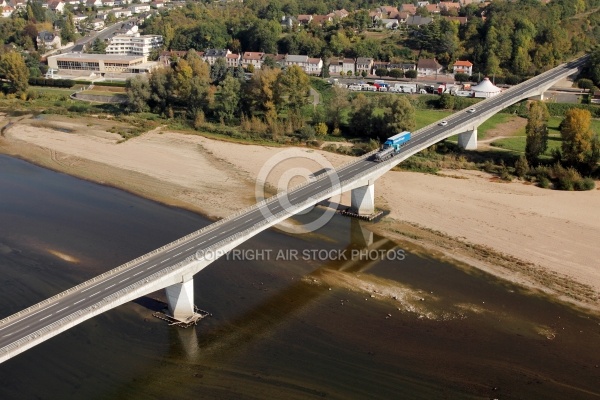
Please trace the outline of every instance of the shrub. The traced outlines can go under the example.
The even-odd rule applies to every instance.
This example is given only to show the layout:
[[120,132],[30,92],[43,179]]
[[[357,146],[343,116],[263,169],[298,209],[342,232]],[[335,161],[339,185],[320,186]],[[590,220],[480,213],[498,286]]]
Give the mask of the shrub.
[[547,177],[543,176],[542,175],[539,179],[538,177],[538,186],[542,188],[549,188],[551,183],[549,179]]
[[584,190],[582,191],[593,190],[595,187],[595,183],[593,179],[588,177],[589,178],[585,178],[578,182],[578,186],[577,190]]

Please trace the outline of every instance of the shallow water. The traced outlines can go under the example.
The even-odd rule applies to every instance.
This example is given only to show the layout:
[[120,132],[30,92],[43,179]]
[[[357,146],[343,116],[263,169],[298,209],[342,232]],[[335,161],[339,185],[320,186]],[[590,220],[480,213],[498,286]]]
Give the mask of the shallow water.
[[[361,228],[349,219],[337,217],[315,235],[292,236],[268,230],[241,246],[251,254],[258,249],[271,255],[261,260],[218,260],[195,277],[195,303],[214,314],[192,329],[176,329],[151,316],[153,310],[163,306],[164,296],[160,291],[94,318],[0,365],[0,399],[163,399],[212,398],[235,399],[260,398],[502,398],[600,398],[600,320],[481,272],[406,253],[406,258],[359,260],[351,255],[363,245],[351,239]],[[0,156],[0,319],[209,223],[195,214],[160,205],[126,193],[39,168],[19,160]],[[395,242],[376,236],[369,249],[402,250]],[[309,249],[347,257],[302,257]],[[275,259],[279,251],[297,251],[298,259]]]

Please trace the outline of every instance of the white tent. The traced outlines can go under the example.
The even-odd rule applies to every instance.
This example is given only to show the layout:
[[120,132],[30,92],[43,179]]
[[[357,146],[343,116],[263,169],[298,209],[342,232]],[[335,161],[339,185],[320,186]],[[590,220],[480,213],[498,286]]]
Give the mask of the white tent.
[[474,93],[475,97],[492,97],[500,93],[501,89],[496,86],[486,77],[477,85],[472,87],[471,89]]

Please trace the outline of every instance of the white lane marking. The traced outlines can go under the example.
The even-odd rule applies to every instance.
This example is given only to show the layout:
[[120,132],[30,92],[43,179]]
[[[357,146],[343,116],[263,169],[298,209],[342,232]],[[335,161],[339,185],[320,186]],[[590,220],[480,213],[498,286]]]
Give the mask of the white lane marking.
[[110,288],[115,286],[117,284],[112,284],[114,285],[111,285],[105,288],[104,290],[106,290],[110,289]]
[[85,300],[83,299],[78,301],[74,303],[72,304],[75,305]]
[[41,321],[48,318],[52,316],[54,314],[51,314],[45,317],[40,319],[40,321]]
[[3,336],[5,337],[10,336],[17,333],[22,331],[29,327],[31,325],[28,325],[23,328],[21,328],[21,329],[9,334]]
[[125,281],[129,279],[127,278],[124,279],[118,282],[121,283]]
[[184,251],[180,252],[174,255],[177,256],[183,253],[183,252]]
[[58,313],[70,307],[68,306],[66,307],[65,307],[57,311],[56,313]]
[[88,297],[90,298],[102,292],[100,291],[98,292],[97,292],[93,294],[90,296]]
[[[135,274],[132,276],[136,276],[142,273],[144,271],[140,271]],[[152,268],[153,267],[149,267],[148,269]]]

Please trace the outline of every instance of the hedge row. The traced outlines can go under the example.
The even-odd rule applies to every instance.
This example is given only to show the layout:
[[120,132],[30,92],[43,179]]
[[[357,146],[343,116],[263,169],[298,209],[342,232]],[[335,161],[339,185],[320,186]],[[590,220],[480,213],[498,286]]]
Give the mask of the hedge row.
[[68,79],[51,79],[41,78],[30,78],[28,82],[30,85],[37,86],[43,86],[60,87],[71,88],[76,83],[72,80]]
[[75,80],[74,82],[77,84],[89,85],[92,84],[95,86],[120,87],[124,87],[126,86],[126,82],[93,82],[82,80]]

